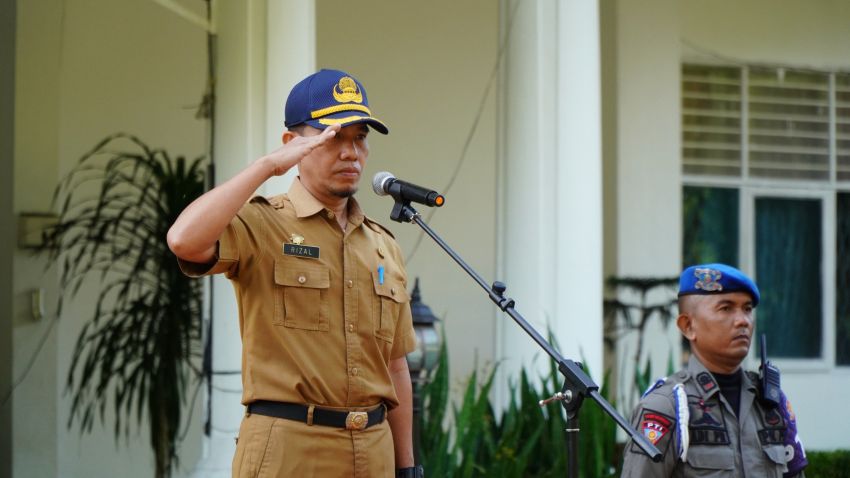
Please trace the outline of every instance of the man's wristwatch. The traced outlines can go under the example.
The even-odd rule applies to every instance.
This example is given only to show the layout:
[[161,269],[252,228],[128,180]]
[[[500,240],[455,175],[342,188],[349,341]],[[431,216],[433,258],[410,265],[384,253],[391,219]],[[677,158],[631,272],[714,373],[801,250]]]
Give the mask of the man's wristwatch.
[[424,478],[424,469],[422,465],[417,465],[419,466],[397,469],[396,478]]

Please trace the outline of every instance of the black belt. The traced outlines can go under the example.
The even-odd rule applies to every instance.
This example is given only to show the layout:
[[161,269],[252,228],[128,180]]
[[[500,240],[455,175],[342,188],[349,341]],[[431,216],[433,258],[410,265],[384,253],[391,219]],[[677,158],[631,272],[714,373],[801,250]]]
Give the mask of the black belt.
[[356,411],[352,412],[333,410],[297,404],[262,400],[258,400],[247,405],[248,414],[256,414],[303,422],[309,425],[314,424],[351,430],[362,430],[383,422],[386,412],[386,407],[382,404],[370,411]]

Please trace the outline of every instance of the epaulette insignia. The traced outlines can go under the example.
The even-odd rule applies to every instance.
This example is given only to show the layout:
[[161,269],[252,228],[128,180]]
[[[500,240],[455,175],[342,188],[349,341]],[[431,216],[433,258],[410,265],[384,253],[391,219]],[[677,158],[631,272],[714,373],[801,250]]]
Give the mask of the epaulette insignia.
[[704,392],[709,392],[718,386],[708,372],[702,372],[697,375],[696,380]]
[[653,391],[662,386],[666,381],[666,377],[658,379],[653,385],[652,385],[645,390],[641,397],[643,399]]

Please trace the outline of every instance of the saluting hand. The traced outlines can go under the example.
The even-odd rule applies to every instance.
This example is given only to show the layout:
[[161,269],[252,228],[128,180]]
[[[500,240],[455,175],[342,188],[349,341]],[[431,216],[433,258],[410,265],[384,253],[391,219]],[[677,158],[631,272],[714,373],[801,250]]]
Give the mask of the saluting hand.
[[284,174],[290,169],[295,166],[315,149],[321,146],[334,137],[340,129],[340,125],[331,125],[320,133],[315,135],[302,136],[292,132],[286,132],[284,135],[284,144],[276,150],[261,158],[260,161],[267,163],[271,170],[273,176],[279,176]]

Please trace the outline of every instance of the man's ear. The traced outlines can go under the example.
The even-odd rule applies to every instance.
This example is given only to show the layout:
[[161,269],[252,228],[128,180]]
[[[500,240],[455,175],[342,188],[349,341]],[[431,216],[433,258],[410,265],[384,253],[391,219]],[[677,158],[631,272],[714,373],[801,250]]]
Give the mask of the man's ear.
[[296,132],[289,130],[287,130],[283,132],[282,137],[282,144],[286,144],[294,138],[299,136]]
[[689,341],[693,341],[695,337],[695,334],[693,326],[693,318],[690,314],[686,313],[682,313],[678,315],[676,322],[677,326],[684,337],[688,339]]

